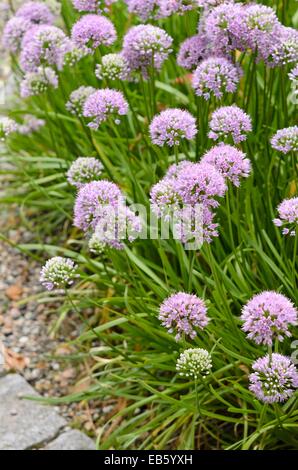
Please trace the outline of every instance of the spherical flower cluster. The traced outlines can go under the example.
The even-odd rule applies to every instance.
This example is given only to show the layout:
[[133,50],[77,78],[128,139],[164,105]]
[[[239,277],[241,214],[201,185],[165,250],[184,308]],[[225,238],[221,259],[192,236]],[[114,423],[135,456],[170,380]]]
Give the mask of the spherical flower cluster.
[[39,66],[55,66],[59,69],[61,69],[63,65],[63,58],[68,46],[68,39],[62,30],[54,26],[46,25],[41,25],[34,28],[30,39],[24,38],[20,58],[20,64],[22,69],[26,72],[32,72],[37,70]]
[[274,40],[280,27],[279,21],[274,10],[269,6],[253,4],[246,7],[244,13],[243,23],[242,38],[246,43],[248,48],[254,49],[258,48],[262,54],[262,49],[267,50]]
[[248,177],[250,173],[251,169],[251,165],[250,161],[243,152],[232,146],[222,143],[218,144],[220,145],[215,146],[206,153],[201,160],[202,163],[206,163],[214,166],[222,175],[222,176],[230,181],[236,186],[240,185],[239,177]]
[[213,95],[217,98],[221,98],[224,93],[231,93],[236,91],[239,80],[239,70],[230,62],[224,58],[211,57],[211,58],[206,59],[200,63],[194,72],[192,81],[192,85],[197,96],[202,96],[207,100]]
[[288,74],[290,79],[293,83],[298,84],[298,64],[291,70],[292,71]]
[[58,77],[54,70],[48,67],[44,68],[40,67],[36,72],[30,72],[25,74],[24,78],[21,83],[20,88],[21,97],[25,98],[43,93],[50,87],[57,88],[58,86]]
[[273,220],[274,224],[279,227],[283,227],[282,231],[283,235],[295,236],[297,228],[298,222],[298,197],[294,197],[292,198],[283,200],[277,209],[279,217]]
[[74,280],[78,277],[77,271],[77,267],[73,261],[67,258],[64,258],[60,256],[56,256],[48,260],[45,265],[42,269],[40,275],[40,282],[46,289],[50,291],[56,288],[64,288],[69,285],[73,284]]
[[142,21],[146,21],[149,19],[156,19],[161,16],[159,11],[160,7],[161,0],[125,0],[128,7],[128,11],[137,15]]
[[244,15],[244,6],[240,4],[231,2],[226,2],[212,9],[205,19],[204,23],[204,27],[207,36],[218,52],[229,53],[234,50],[237,49],[243,50],[244,45],[242,38],[242,33],[243,23],[241,19]]
[[63,58],[63,65],[68,65],[72,67],[76,64],[84,57],[88,54],[88,50],[85,48],[78,47],[71,39],[67,38],[67,42],[65,44]]
[[214,215],[210,208],[218,205],[216,198],[223,196],[226,189],[224,178],[213,166],[206,164],[184,161],[176,165],[172,165],[169,169],[164,178],[151,188],[150,199],[152,211],[159,217],[168,222],[173,217],[173,225],[175,237],[184,243],[188,243],[195,239],[199,243],[206,241],[210,243],[213,237],[218,236],[217,229],[218,225],[213,221]]
[[278,130],[276,134],[272,137],[271,142],[272,147],[276,150],[286,154],[290,152],[298,152],[298,126],[294,126]]
[[115,207],[119,204],[123,204],[123,196],[120,190],[116,184],[105,180],[95,181],[85,184],[80,188],[75,202],[74,213],[74,225],[82,230],[87,231],[91,228],[94,230],[98,222],[101,206],[108,206]]
[[103,253],[106,247],[105,243],[103,242],[101,238],[101,234],[98,235],[96,232],[93,232],[88,242],[88,247],[91,253],[93,253],[99,255]]
[[43,119],[39,119],[34,116],[30,115],[25,115],[24,118],[23,123],[18,126],[18,132],[23,135],[27,135],[37,131],[42,127],[45,125],[45,121]]
[[181,353],[177,361],[176,365],[176,369],[179,373],[179,375],[195,379],[196,380],[200,377],[205,378],[209,374],[212,367],[212,358],[210,354],[207,350],[199,348],[190,348]]
[[87,11],[90,12],[94,12],[99,13],[108,11],[108,7],[112,4],[117,0],[72,0],[72,1],[74,8],[81,12]]
[[290,63],[295,64],[298,62],[298,32],[296,29],[289,27],[281,26],[279,29],[274,41],[272,41],[270,47],[267,52],[266,59],[267,65],[276,66],[280,66],[290,64]]
[[54,20],[55,20],[54,16],[46,4],[42,2],[34,1],[27,2],[18,9],[16,13],[16,17],[20,17],[28,20],[32,23],[37,24],[53,24]]
[[123,41],[123,55],[129,64],[129,68],[133,71],[141,71],[145,77],[147,77],[149,68],[152,67],[160,69],[163,63],[170,53],[173,40],[163,29],[150,25],[139,25],[131,28],[126,34]]
[[192,169],[194,165],[194,163],[187,160],[182,160],[182,161],[176,164],[176,163],[171,165],[168,169],[165,176],[165,179],[169,180],[173,180],[175,183],[182,170],[186,170],[192,171]]
[[[128,207],[121,203],[115,207],[111,205],[101,205],[98,207],[97,218],[97,224],[95,228],[93,239],[93,248],[95,240],[97,245],[100,241],[104,248],[109,247],[119,250],[123,249],[125,246],[123,242],[125,240],[132,242],[135,240],[142,229],[142,225],[140,217],[136,216]],[[90,241],[89,246],[90,248]]]
[[98,79],[106,78],[111,80],[115,80],[117,79],[122,80],[126,80],[129,75],[129,68],[128,63],[121,53],[112,53],[103,56],[100,64],[97,65],[95,74]]
[[197,66],[201,60],[205,58],[208,52],[208,44],[207,40],[205,36],[201,34],[198,34],[188,38],[181,44],[177,57],[177,61],[178,65],[187,69],[191,70]]
[[209,320],[207,316],[207,308],[204,301],[195,295],[182,292],[172,295],[161,304],[159,314],[159,319],[164,327],[167,328],[170,333],[176,333],[175,338],[178,342],[183,336],[188,336],[192,339],[197,335],[195,328],[203,329],[208,324]]
[[78,116],[83,116],[83,111],[84,105],[88,97],[96,91],[96,89],[92,87],[88,86],[82,86],[72,92],[66,105],[67,110],[72,114]]
[[89,53],[93,53],[95,49],[101,45],[108,46],[112,45],[116,39],[116,32],[115,28],[113,24],[110,20],[103,16],[94,14],[87,14],[80,18],[73,26],[71,35],[72,39],[77,46],[83,48],[87,48]]
[[167,145],[171,147],[180,144],[183,139],[192,140],[197,133],[196,122],[195,118],[187,111],[175,108],[173,109],[167,109],[154,117],[150,125],[150,135],[153,143],[159,146]]
[[181,241],[184,245],[190,249],[199,249],[204,242],[211,243],[214,237],[218,237],[218,224],[214,223],[215,213],[206,205],[200,205],[187,205],[178,211],[176,215],[174,213],[173,228],[173,234],[174,238]]
[[100,161],[95,158],[89,157],[80,157],[73,162],[69,169],[67,173],[67,179],[70,184],[79,188],[83,185],[92,181],[99,180],[102,174],[103,166]]
[[296,388],[298,388],[298,374],[296,368],[289,358],[277,353],[273,353],[271,359],[268,354],[264,357],[257,359],[252,366],[254,372],[249,377],[250,384],[249,388],[260,401],[270,404],[280,402],[284,402],[294,394]]
[[218,108],[212,114],[210,124],[210,131],[208,137],[214,140],[221,138],[226,138],[231,135],[234,143],[238,143],[242,141],[246,140],[246,134],[252,131],[252,124],[250,116],[248,115],[241,109],[235,105]]
[[47,25],[42,25],[44,24],[38,25],[39,24],[32,25],[32,23],[30,29],[27,30],[23,36],[23,38],[21,42],[21,49],[25,48],[33,40],[34,36],[35,33],[43,29],[44,26],[49,26]]
[[266,291],[254,296],[243,308],[241,318],[244,323],[242,329],[247,333],[248,338],[253,340],[258,344],[272,345],[274,339],[281,341],[286,337],[291,336],[289,329],[289,326],[297,324],[297,310],[289,299],[283,295],[272,291]]
[[197,204],[203,204],[212,207],[217,207],[218,203],[215,197],[223,197],[227,189],[225,181],[223,177],[214,166],[204,163],[199,163],[197,164],[193,164],[191,168],[190,167],[182,168],[177,179],[177,191],[183,199],[184,204],[188,204],[192,205]]
[[171,216],[174,211],[178,211],[181,207],[183,203],[181,196],[177,192],[174,178],[169,178],[165,177],[157,183],[151,188],[150,195],[151,205],[152,211],[159,217],[163,217],[166,221]]
[[181,15],[188,11],[193,10],[198,8],[198,0],[160,0],[160,6],[159,4],[160,11],[159,16],[162,17],[166,17],[171,16],[171,15],[176,13]]
[[120,123],[119,117],[128,114],[128,104],[123,96],[122,92],[112,89],[106,88],[97,91],[90,95],[86,100],[84,106],[83,113],[84,117],[93,119],[87,125],[93,129],[98,129],[99,125],[110,118],[112,118],[116,124]]
[[12,17],[6,24],[3,31],[2,39],[2,43],[3,47],[13,53],[17,53],[19,51],[24,34],[31,28],[32,24],[30,21],[25,19],[21,17]]
[[18,126],[16,122],[12,119],[8,117],[1,117],[0,115],[0,141],[4,141],[10,134],[17,131],[18,130]]

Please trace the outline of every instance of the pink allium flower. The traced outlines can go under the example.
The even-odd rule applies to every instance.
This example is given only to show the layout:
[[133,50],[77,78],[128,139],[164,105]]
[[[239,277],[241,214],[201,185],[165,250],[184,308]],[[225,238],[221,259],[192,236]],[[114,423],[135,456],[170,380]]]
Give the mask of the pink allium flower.
[[179,145],[183,139],[192,140],[197,133],[196,122],[195,118],[187,111],[175,108],[173,109],[167,109],[154,117],[150,125],[150,135],[153,143],[159,146],[167,145],[171,147],[175,145]]
[[[31,27],[27,30],[23,36],[21,43],[21,49],[22,49],[26,48],[29,43],[33,40],[35,32],[41,31],[39,30],[44,28],[42,27],[45,25],[32,24],[31,22]],[[24,19],[23,20],[24,22]]]
[[283,200],[277,209],[279,217],[273,220],[274,224],[279,227],[283,227],[282,232],[285,235],[295,236],[297,228],[298,222],[298,197],[294,197],[292,198]]
[[216,98],[221,98],[224,93],[232,93],[236,91],[239,80],[239,71],[231,62],[224,58],[211,57],[202,61],[198,66],[194,72],[192,81],[192,85],[195,90],[196,95],[203,96],[207,101],[213,93]]
[[165,178],[175,180],[177,179],[181,172],[181,171],[189,169],[190,172],[194,164],[193,162],[187,160],[183,160],[177,164],[175,163],[171,165],[170,166],[167,170],[165,177]]
[[3,31],[2,40],[3,47],[13,53],[17,53],[19,51],[24,34],[31,28],[32,24],[30,21],[25,19],[21,17],[12,17],[6,24]]
[[210,11],[207,15],[204,22],[204,27],[207,36],[211,42],[216,48],[219,51],[223,53],[229,53],[234,50],[237,49],[243,50],[244,46],[243,41],[243,19],[245,12],[245,6],[240,4],[226,1],[228,2],[221,4]]
[[140,217],[136,216],[130,209],[123,204],[119,204],[117,207],[106,205],[100,206],[98,211],[97,218],[98,221],[93,234],[89,242],[89,247],[92,251],[92,245],[94,248],[94,243],[99,244],[99,242],[102,249],[109,247],[119,250],[123,250],[125,246],[124,241],[133,242],[138,236],[142,229],[142,223]]
[[290,152],[298,152],[298,126],[290,127],[278,130],[271,140],[271,144],[274,149],[283,153],[286,154]]
[[291,335],[288,327],[297,324],[297,310],[289,299],[283,295],[273,291],[266,291],[254,296],[243,308],[241,318],[244,323],[242,329],[248,334],[247,337],[253,340],[258,344],[272,345],[274,339],[278,339],[279,341],[283,341],[284,337],[290,337]]
[[212,114],[210,124],[210,131],[208,137],[214,140],[221,138],[225,138],[231,135],[232,139],[236,143],[246,140],[246,134],[252,131],[252,124],[250,116],[248,115],[241,109],[235,105],[218,108]]
[[171,51],[171,48],[173,40],[163,29],[150,25],[140,25],[130,28],[124,37],[123,44],[123,55],[127,61],[131,70],[134,71],[139,71],[143,73],[146,78],[148,74],[148,69],[152,66],[159,70]]
[[218,207],[217,197],[223,197],[227,188],[224,178],[215,167],[206,163],[197,163],[192,165],[192,167],[186,167],[182,168],[178,175],[176,183],[177,183],[177,191],[184,203],[192,205],[197,204],[203,204],[209,207]]
[[178,341],[184,336],[188,336],[192,339],[197,335],[195,328],[203,329],[208,324],[209,320],[207,316],[207,309],[205,301],[195,295],[182,292],[179,292],[164,300],[160,307],[159,318],[165,328],[167,328],[170,333],[176,333],[175,339]]
[[79,188],[85,184],[90,183],[88,182],[99,180],[102,174],[103,166],[100,161],[95,158],[91,157],[78,157],[72,164],[69,169],[67,173],[67,179],[70,184]]
[[275,40],[271,42],[270,46],[267,51],[264,52],[267,64],[273,66],[280,66],[290,64],[296,64],[298,61],[298,32],[295,28],[287,27],[281,25],[276,35],[275,36]]
[[40,24],[53,24],[54,20],[55,20],[54,16],[50,10],[45,3],[36,1],[28,1],[18,9],[16,13],[16,17],[21,17],[31,21],[31,23]]
[[82,230],[87,231],[91,228],[94,230],[99,220],[101,209],[102,211],[102,206],[110,206],[115,207],[123,203],[124,198],[120,190],[116,184],[105,180],[95,181],[85,184],[80,188],[75,202],[74,213],[74,225]]
[[177,60],[178,65],[187,69],[191,70],[197,66],[201,60],[205,58],[208,52],[208,44],[207,40],[205,36],[201,34],[198,34],[186,39],[181,45],[178,53]]
[[173,211],[178,210],[182,207],[183,201],[176,188],[175,180],[171,178],[167,178],[165,177],[157,183],[151,188],[150,195],[150,199],[152,211],[159,217],[168,218],[172,215]]
[[298,374],[295,366],[288,357],[282,355],[277,353],[272,353],[272,361],[268,355],[255,361],[252,367],[254,372],[249,377],[250,384],[249,387],[250,391],[254,393],[259,400],[265,403],[271,403],[284,402],[293,395],[298,386]]
[[73,25],[72,32],[72,39],[77,46],[82,48],[86,47],[89,53],[93,53],[95,49],[101,45],[108,46],[112,45],[116,39],[116,31],[114,26],[112,22],[108,19],[106,17],[94,14],[88,14],[83,16]]
[[72,1],[74,8],[81,12],[85,11],[99,13],[106,12],[110,9],[107,8],[112,4],[116,2],[116,0],[72,0]]
[[111,117],[117,125],[120,121],[119,117],[128,114],[128,104],[125,99],[123,94],[119,91],[107,88],[104,89],[98,90],[90,95],[86,100],[84,105],[83,112],[84,117],[92,119],[88,126],[94,129],[98,129],[99,125],[106,120]]
[[[212,187],[215,178],[210,177],[210,181],[207,181],[206,174],[204,180],[203,170],[199,171],[200,164],[194,163],[187,161],[183,161],[178,164],[172,165],[168,170],[164,178],[152,187],[150,194],[150,198],[151,208],[154,214],[166,221],[173,219],[173,232],[175,237],[184,243],[188,243],[195,239],[201,242],[207,241],[209,244],[214,236],[218,236],[217,228],[218,224],[214,223],[214,215],[209,208],[211,206],[216,206],[217,202],[214,198],[222,194],[222,183],[224,183],[224,179],[218,172],[207,165],[207,170],[217,177],[217,188]],[[183,186],[183,181],[185,175],[195,174],[198,177],[196,181],[200,187],[200,191],[193,181],[187,185],[187,181]],[[191,192],[193,188],[194,194],[191,199]]]
[[137,15],[142,21],[146,21],[149,19],[156,19],[160,17],[160,0],[124,0],[128,7],[128,11]]
[[222,143],[218,144],[220,145],[215,146],[206,153],[201,159],[201,163],[207,163],[212,165],[221,173],[223,177],[228,179],[236,186],[240,185],[239,177],[248,177],[250,173],[251,169],[251,165],[250,161],[243,152],[232,146]]
[[87,86],[82,86],[72,92],[69,97],[69,101],[66,103],[66,107],[69,112],[74,115],[82,117],[83,115],[83,111],[84,105],[88,97],[96,91],[97,90],[93,87]]
[[160,8],[160,17],[167,17],[172,15],[176,13],[182,15],[186,12],[192,10],[197,9],[198,7],[198,0],[159,0]]
[[293,82],[298,83],[298,63],[291,71],[288,75],[289,75],[290,80]]
[[50,291],[55,288],[62,289],[69,285],[73,284],[74,280],[78,277],[77,270],[77,266],[71,259],[60,257],[62,256],[57,256],[48,260],[45,265],[42,269],[40,275],[40,282],[46,289]]
[[174,238],[179,240],[185,245],[189,244],[193,249],[198,248],[205,242],[210,243],[212,242],[213,238],[218,236],[218,224],[214,222],[215,214],[210,209],[207,204],[202,204],[199,206],[195,204],[194,205],[186,204],[173,215],[173,232]]
[[63,66],[63,58],[67,49],[68,39],[61,29],[50,25],[40,25],[32,30],[31,40],[24,37],[22,44],[22,49],[20,57],[20,64],[22,69],[26,72],[30,72],[37,71],[38,67],[43,66],[55,66],[60,70]]
[[253,4],[251,5],[246,5],[245,12],[243,19],[242,39],[248,45],[246,46],[254,50],[258,49],[262,56],[266,55],[280,28],[280,24],[275,12],[272,8],[264,5]]
[[43,68],[41,67],[34,72],[30,72],[26,73],[20,85],[20,93],[22,98],[26,98],[30,96],[38,95],[44,93],[49,87],[58,88],[58,77],[54,70],[48,67]]

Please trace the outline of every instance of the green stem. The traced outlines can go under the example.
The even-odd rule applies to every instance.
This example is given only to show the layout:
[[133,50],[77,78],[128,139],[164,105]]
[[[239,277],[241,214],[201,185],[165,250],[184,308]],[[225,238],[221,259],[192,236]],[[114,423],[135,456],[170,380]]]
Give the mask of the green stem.
[[200,138],[200,136],[203,143],[204,131],[204,126],[203,119],[202,106],[200,105],[200,101],[198,97],[195,98],[196,104],[196,114],[197,128],[198,130],[196,136],[196,143],[195,160],[197,161],[199,160]]
[[268,345],[268,349],[269,361],[269,366],[271,366],[272,360],[272,345]]
[[174,145],[174,146],[175,162],[177,166],[179,162],[179,157],[178,146],[176,145]]
[[199,413],[199,415],[201,415],[200,402],[199,403],[198,387],[198,380],[196,377],[195,382],[195,387],[196,403],[196,407]]
[[235,246],[233,234],[232,220],[231,215],[230,198],[230,194],[229,194],[232,189],[229,184],[228,189],[226,195],[226,200],[228,216],[228,221],[230,237],[231,242],[233,251],[235,254]]
[[188,292],[192,293],[192,288],[193,270],[195,258],[195,250],[194,250],[190,252],[189,257],[189,270],[188,287]]
[[141,72],[140,75],[140,82],[142,90],[143,98],[145,105],[145,110],[148,123],[149,126],[150,120],[150,111],[148,105],[146,93],[145,89],[145,85],[144,80]]
[[296,269],[295,269],[297,254],[297,250],[298,234],[296,233],[295,232],[294,250],[293,254],[292,267],[292,271],[293,287],[295,291],[296,289]]

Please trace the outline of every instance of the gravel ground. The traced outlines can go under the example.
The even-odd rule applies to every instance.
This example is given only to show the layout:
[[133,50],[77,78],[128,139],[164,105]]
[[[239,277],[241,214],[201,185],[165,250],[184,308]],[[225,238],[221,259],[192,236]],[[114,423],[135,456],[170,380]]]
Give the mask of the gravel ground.
[[[80,322],[74,314],[68,314],[55,335],[53,329],[59,317],[57,311],[60,305],[49,303],[44,304],[41,299],[33,299],[42,291],[39,281],[40,264],[21,253],[15,248],[0,240],[0,345],[4,351],[6,369],[18,371],[43,397],[60,397],[83,389],[86,382],[80,380],[88,374],[84,364],[72,361],[66,357],[77,352],[74,347],[69,345],[69,341],[77,337],[79,333]],[[84,429],[92,434],[95,429],[95,423],[99,417],[97,404],[75,403],[59,406],[60,412],[73,426]],[[12,215],[8,215],[2,207],[0,221],[2,234],[13,243],[29,243],[32,239],[32,234],[20,226],[16,207]]]

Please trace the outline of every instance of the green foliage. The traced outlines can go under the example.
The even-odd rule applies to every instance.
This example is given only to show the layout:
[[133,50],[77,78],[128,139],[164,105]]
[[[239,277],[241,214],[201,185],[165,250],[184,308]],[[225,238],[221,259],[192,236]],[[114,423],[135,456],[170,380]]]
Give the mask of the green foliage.
[[[80,265],[81,281],[70,291],[72,300],[60,298],[62,320],[69,310],[75,308],[82,323],[81,335],[74,342],[82,351],[81,360],[88,360],[93,374],[90,389],[51,403],[113,398],[123,404],[102,429],[98,437],[100,449],[293,449],[298,447],[297,396],[277,408],[259,403],[248,389],[248,376],[252,362],[267,351],[247,340],[241,329],[239,317],[242,306],[254,294],[264,290],[277,290],[298,303],[296,260],[293,238],[284,238],[271,221],[276,215],[276,207],[283,198],[297,194],[297,162],[274,151],[270,145],[270,138],[277,129],[295,124],[295,106],[290,100],[290,83],[287,77],[288,68],[266,69],[263,63],[254,64],[248,53],[240,57],[244,71],[237,94],[223,97],[220,104],[235,103],[252,115],[254,129],[242,147],[252,161],[253,173],[239,188],[229,188],[228,195],[217,210],[221,234],[210,246],[205,244],[194,256],[175,240],[138,240],[121,251],[109,250],[100,257],[92,255],[82,234],[71,225],[75,192],[66,181],[65,173],[77,156],[96,156],[104,163],[106,177],[118,184],[131,201],[149,205],[149,188],[163,176],[169,164],[175,161],[175,156],[169,151],[152,146],[148,134],[148,118],[154,114],[151,83],[99,82],[94,75],[94,58],[90,56],[59,73],[60,86],[58,90],[21,102],[17,109],[11,109],[9,115],[16,119],[28,113],[46,120],[46,126],[30,136],[15,135],[9,138],[9,149],[1,157],[3,175],[9,183],[0,203],[19,205],[24,223],[36,234],[35,244],[20,244],[19,249],[43,259],[57,254],[70,257]],[[154,82],[154,103],[157,108],[182,107],[197,115],[197,103],[184,70],[176,65],[175,55],[182,40],[195,33],[198,14],[192,12],[182,17],[176,15],[156,22],[174,37],[174,51]],[[66,111],[65,105],[70,92],[82,85],[109,86],[123,90],[130,105],[130,113],[117,128],[109,122],[93,132]],[[193,340],[176,343],[173,335],[168,334],[157,319],[159,305],[169,294],[180,290],[193,292],[206,299],[211,323]],[[195,384],[177,375],[175,365],[180,352],[189,347],[202,347],[213,353],[213,372],[198,387],[200,410],[196,407]],[[213,145],[207,137],[208,118],[219,102],[199,100],[199,156]],[[128,15],[122,2],[112,6],[111,18],[119,34],[116,50],[120,48],[122,36],[137,18]],[[294,20],[294,0],[287,2],[277,2],[279,16],[289,26]],[[70,1],[64,0],[62,14],[67,31],[78,16],[71,8]],[[181,148],[180,158],[196,159],[196,141]],[[275,346],[286,355],[291,355],[291,340]],[[44,241],[51,235],[51,246]]]

